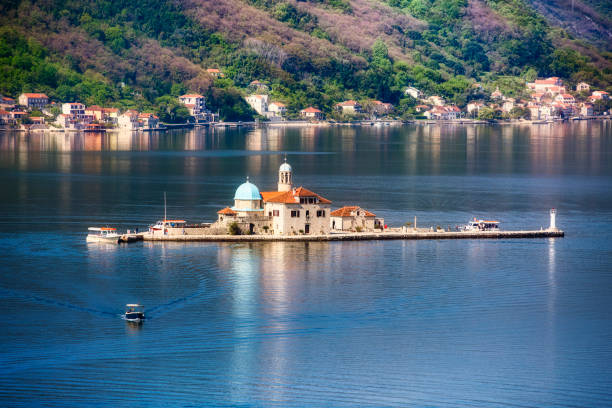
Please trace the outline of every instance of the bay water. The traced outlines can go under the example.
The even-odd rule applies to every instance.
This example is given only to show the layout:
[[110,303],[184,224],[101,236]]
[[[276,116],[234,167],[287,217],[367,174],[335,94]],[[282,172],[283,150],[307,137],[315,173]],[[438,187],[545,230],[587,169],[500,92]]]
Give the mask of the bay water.
[[[612,125],[609,120],[534,126],[446,126],[275,128],[247,130],[201,129],[154,133],[91,135],[0,133],[0,406],[283,406],[546,407],[612,407]],[[549,227],[549,209],[558,208],[557,224],[567,235],[557,239],[451,240],[300,243],[138,243],[126,245],[86,244],[87,227],[108,225],[122,229],[144,229],[164,216],[163,192],[167,192],[167,216],[194,222],[214,222],[218,210],[233,203],[234,191],[247,177],[263,191],[275,189],[280,165],[286,158],[293,168],[293,181],[333,201],[332,208],[356,204],[384,218],[389,227],[416,221],[419,227],[455,228],[474,217],[500,220],[503,229],[537,229]],[[121,317],[125,303],[143,303],[148,318],[140,327],[127,324]]]

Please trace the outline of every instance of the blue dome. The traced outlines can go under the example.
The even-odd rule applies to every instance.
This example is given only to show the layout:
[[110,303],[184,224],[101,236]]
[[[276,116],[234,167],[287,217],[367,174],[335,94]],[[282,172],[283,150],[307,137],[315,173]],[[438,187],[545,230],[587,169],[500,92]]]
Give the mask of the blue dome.
[[238,187],[235,193],[234,200],[260,200],[261,198],[259,190],[257,186],[247,181]]
[[280,166],[279,171],[288,172],[292,172],[292,167],[286,162],[285,162]]

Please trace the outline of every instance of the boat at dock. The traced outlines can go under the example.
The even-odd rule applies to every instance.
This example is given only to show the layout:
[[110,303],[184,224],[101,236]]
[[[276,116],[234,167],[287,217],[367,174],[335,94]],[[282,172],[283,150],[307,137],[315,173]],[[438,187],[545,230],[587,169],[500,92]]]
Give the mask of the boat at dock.
[[145,318],[144,310],[144,306],[137,304],[126,304],[126,311],[124,317],[126,321],[138,323],[142,322]]
[[120,235],[115,228],[109,227],[89,227],[88,230],[89,232],[86,239],[86,242],[91,242],[114,243],[119,243]]
[[499,231],[499,227],[500,221],[492,221],[477,219],[475,218],[467,224],[461,229],[464,231]]

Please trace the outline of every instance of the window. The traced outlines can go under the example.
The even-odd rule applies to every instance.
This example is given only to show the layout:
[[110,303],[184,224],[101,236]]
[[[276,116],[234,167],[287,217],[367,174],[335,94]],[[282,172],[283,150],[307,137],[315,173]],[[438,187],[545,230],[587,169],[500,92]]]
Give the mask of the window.
[[300,204],[305,204],[306,202],[307,201],[303,198],[300,198]]
[[307,209],[305,214],[306,218],[309,218],[310,216],[310,211],[308,210]]
[[313,197],[309,197],[308,199],[308,203],[310,204],[314,204],[315,202],[315,198]]
[[300,216],[300,211],[296,210],[292,210],[291,213],[291,217],[295,218],[295,217],[299,218]]
[[279,210],[273,210],[273,216],[274,216],[278,217],[279,215]]
[[325,210],[317,210],[317,214],[316,212],[317,217],[325,217]]

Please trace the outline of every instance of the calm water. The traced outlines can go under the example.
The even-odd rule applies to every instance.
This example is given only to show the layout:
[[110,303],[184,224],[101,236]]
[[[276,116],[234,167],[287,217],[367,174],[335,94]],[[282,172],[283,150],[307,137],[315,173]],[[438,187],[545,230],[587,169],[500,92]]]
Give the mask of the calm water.
[[[608,122],[532,127],[418,127],[370,129],[314,129],[180,132],[158,135],[26,136],[0,133],[0,406],[244,406],[609,407],[612,403],[612,125]],[[163,191],[168,191],[168,216],[200,222],[216,219],[216,211],[231,203],[234,190],[247,176],[263,190],[273,188],[285,153],[294,170],[294,180],[340,205],[358,204],[397,226],[418,217],[419,226],[456,226],[474,216],[501,219],[504,229],[547,227],[549,207],[558,207],[558,225],[566,231],[566,238],[545,240],[218,244],[137,243],[127,246],[87,245],[84,239],[87,226],[110,224],[122,228],[145,227],[163,216]],[[140,328],[129,326],[120,316],[124,303],[139,302],[146,306],[149,318]]]

